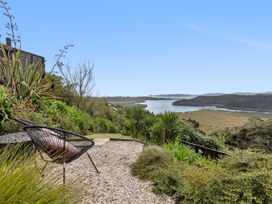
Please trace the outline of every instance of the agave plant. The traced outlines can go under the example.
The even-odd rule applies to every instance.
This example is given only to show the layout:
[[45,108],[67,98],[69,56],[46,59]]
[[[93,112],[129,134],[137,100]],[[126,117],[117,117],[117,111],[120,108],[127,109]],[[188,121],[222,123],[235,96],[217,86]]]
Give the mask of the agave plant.
[[8,52],[7,54],[5,50],[2,45],[2,54],[3,56],[0,62],[0,83],[9,89],[12,94],[18,98],[23,99],[29,100],[31,98],[36,97],[40,98],[42,96],[52,96],[51,89],[52,83],[48,76],[45,73],[43,65],[39,64],[30,64],[28,61],[22,62],[19,51],[12,54]]

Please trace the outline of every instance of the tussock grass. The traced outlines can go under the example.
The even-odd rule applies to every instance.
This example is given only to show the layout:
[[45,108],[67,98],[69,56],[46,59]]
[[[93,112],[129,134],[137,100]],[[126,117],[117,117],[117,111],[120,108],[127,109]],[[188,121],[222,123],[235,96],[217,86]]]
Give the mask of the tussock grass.
[[0,152],[0,203],[10,204],[17,203],[61,203],[77,203],[77,198],[76,191],[69,185],[55,184],[58,183],[56,178],[52,177],[42,177],[40,172],[35,163],[35,159],[36,155],[30,154],[27,149],[28,148],[23,149],[19,146],[14,147],[6,148]]

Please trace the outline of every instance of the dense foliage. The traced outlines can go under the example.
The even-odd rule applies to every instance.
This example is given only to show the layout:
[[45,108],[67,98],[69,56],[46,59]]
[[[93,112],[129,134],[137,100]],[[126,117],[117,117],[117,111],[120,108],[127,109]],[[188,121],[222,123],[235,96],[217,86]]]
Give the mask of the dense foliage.
[[268,203],[272,203],[271,189],[272,191],[272,177],[271,173],[272,165],[272,156],[261,152],[241,151],[234,152],[230,157],[226,157],[220,160],[216,163],[203,158],[192,150],[177,144],[166,145],[165,149],[158,147],[149,147],[144,150],[137,160],[131,167],[132,173],[140,178],[152,181],[155,192],[160,193],[175,194],[180,203]]
[[85,112],[80,110],[75,107],[68,106],[62,102],[56,100],[50,99],[49,99],[42,102],[41,101],[39,105],[36,105],[34,110],[30,108],[26,111],[22,111],[22,117],[27,118],[36,122],[62,128],[80,132],[87,132],[90,130],[91,126],[90,116],[86,113]]
[[51,82],[48,77],[45,73],[44,68],[42,64],[30,64],[28,61],[22,62],[20,58],[20,52],[17,52],[12,55],[4,50],[3,46],[1,46],[2,52],[3,57],[1,58],[0,69],[0,85],[4,85],[17,99],[29,100],[35,98],[39,98],[43,96],[49,96],[52,94],[51,89]]
[[190,164],[195,162],[198,161],[205,162],[209,163],[210,161],[206,159],[207,158],[201,156],[197,153],[191,149],[190,149],[186,146],[177,142],[173,142],[175,143],[169,143],[164,145],[164,148],[170,155],[176,157],[174,158],[181,161],[185,161]]
[[153,126],[152,130],[155,136],[161,135],[160,136],[160,140],[161,144],[167,143],[168,142],[173,141],[178,137],[180,133],[180,129],[181,123],[176,113],[172,112],[166,112],[164,113],[159,115],[158,118],[158,122]]
[[13,111],[13,104],[7,89],[2,86],[0,86],[0,135],[4,133],[12,132],[13,129],[10,123],[10,121],[8,121],[8,118],[12,115]]
[[5,121],[12,113],[13,109],[12,106],[12,102],[10,98],[9,97],[8,92],[4,87],[0,86],[0,121],[1,123]]
[[183,141],[191,142],[197,144],[198,144],[214,149],[222,149],[222,145],[217,141],[215,139],[217,138],[214,138],[208,137],[194,128],[188,123],[184,121],[181,124],[180,135],[180,139],[185,140]]
[[264,151],[272,153],[272,131],[271,127],[272,125],[272,121],[271,119],[267,120],[262,120],[258,118],[251,118],[248,123],[243,126],[234,128],[228,129],[220,133],[220,134],[224,136],[226,140],[226,143],[228,146],[235,147],[242,149],[249,149],[247,148],[266,150]]

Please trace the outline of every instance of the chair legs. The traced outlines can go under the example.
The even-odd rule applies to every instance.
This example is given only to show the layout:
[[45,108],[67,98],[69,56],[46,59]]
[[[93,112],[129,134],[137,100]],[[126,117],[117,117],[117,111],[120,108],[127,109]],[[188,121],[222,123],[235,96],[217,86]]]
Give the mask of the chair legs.
[[100,173],[97,168],[92,159],[88,152],[86,152],[86,153],[90,160],[97,173]]
[[45,170],[49,162],[50,161],[45,160],[40,151],[39,153],[41,157],[43,161],[44,159],[45,164],[43,166],[41,170],[39,168],[36,159],[35,161],[35,165],[38,171],[40,171],[41,176],[43,177],[44,175]]
[[[97,173],[100,173],[92,159],[88,152],[86,152],[87,155],[91,162]],[[66,164],[64,160],[63,165],[63,183],[65,186],[65,182],[66,174],[65,176],[66,171],[66,167],[65,167],[66,165],[64,164]],[[48,162],[45,160],[46,161],[44,166],[41,171],[42,176],[44,176],[43,174],[47,166]],[[41,156],[43,159],[42,155]]]
[[65,186],[65,160],[63,163],[63,183]]
[[[100,173],[93,161],[91,157],[87,151],[86,153],[91,162],[97,173]],[[66,171],[65,166],[65,160],[63,163],[63,183],[65,186],[65,175]]]

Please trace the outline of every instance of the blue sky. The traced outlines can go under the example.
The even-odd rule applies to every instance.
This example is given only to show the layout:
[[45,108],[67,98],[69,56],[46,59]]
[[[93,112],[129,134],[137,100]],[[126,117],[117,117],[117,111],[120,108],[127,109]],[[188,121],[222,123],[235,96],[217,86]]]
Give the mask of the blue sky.
[[[98,0],[53,0],[41,1],[27,0],[23,1],[8,0],[19,27],[19,33],[23,42],[23,49],[45,56],[47,60],[47,69],[53,65],[54,55],[65,43],[71,43],[75,45],[69,52],[65,61],[73,65],[84,62],[94,63],[95,69],[96,86],[93,94],[101,96],[110,95],[129,95],[134,96],[141,95],[175,93],[191,93],[195,94],[217,92],[262,92],[271,91],[272,85],[272,11],[272,1],[268,0],[186,0],[129,0]],[[0,23],[3,29],[6,19],[2,16]],[[4,34],[0,40],[4,43]]]

